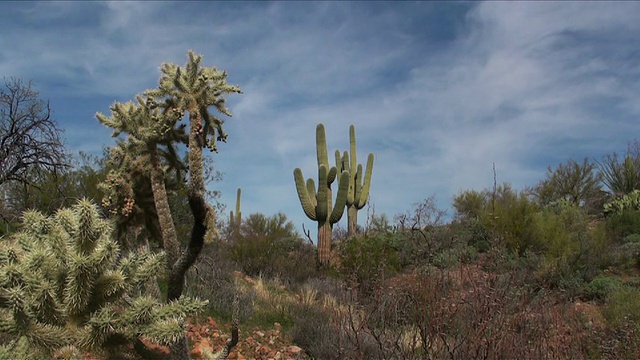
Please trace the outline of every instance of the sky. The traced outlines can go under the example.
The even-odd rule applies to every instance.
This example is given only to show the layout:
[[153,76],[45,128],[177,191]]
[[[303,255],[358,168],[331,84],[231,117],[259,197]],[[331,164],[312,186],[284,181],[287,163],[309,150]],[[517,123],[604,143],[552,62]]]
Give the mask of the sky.
[[[0,6],[0,77],[32,80],[42,99],[48,99],[71,152],[101,153],[103,147],[115,144],[110,131],[98,123],[95,112],[108,113],[113,101],[126,101],[157,85],[161,63],[186,64],[188,49],[203,55],[203,64],[227,71],[229,83],[240,86],[244,93],[228,95],[227,104],[233,115],[224,125],[229,138],[213,156],[214,165],[224,178],[210,187],[222,191],[221,202],[234,209],[236,188],[242,188],[242,216],[258,212],[269,216],[283,211],[299,230],[303,224],[315,234],[315,223],[305,217],[294,189],[293,170],[299,166],[306,177],[317,177],[315,126],[324,123],[330,152],[349,149],[348,125],[355,124],[358,160],[365,165],[367,153],[375,153],[369,211],[390,216],[410,211],[415,204],[434,195],[438,206],[452,216],[451,201],[462,190],[491,188],[494,163],[498,183],[509,182],[518,190],[544,179],[547,167],[586,157],[595,161],[612,152],[624,152],[628,143],[638,138],[640,122],[640,2],[225,2],[95,2],[21,2],[1,1]],[[339,223],[344,229],[346,216]]]

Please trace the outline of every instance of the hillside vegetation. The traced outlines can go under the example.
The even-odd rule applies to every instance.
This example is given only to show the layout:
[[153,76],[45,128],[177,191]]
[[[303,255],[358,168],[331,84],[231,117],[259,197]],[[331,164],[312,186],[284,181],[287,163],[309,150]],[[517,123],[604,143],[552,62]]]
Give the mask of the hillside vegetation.
[[[0,359],[56,358],[61,359],[640,359],[640,144],[632,143],[624,155],[611,154],[598,161],[568,161],[548,170],[537,184],[518,190],[507,183],[463,191],[452,198],[453,216],[448,218],[432,196],[407,205],[407,211],[391,217],[374,211],[369,201],[370,183],[376,181],[371,153],[365,166],[357,162],[355,126],[349,128],[349,151],[335,150],[335,164],[330,163],[323,124],[316,125],[317,178],[305,179],[300,168],[294,170],[291,191],[298,193],[301,209],[318,227],[317,239],[298,233],[285,214],[242,214],[240,188],[234,210],[227,217],[213,183],[222,180],[205,148],[217,154],[219,143],[227,140],[222,117],[231,117],[223,96],[242,93],[239,87],[227,84],[225,71],[201,65],[202,57],[189,51],[186,65],[162,64],[158,87],[135,96],[135,101],[113,103],[110,115],[96,114],[99,121],[114,132],[117,142],[100,157],[80,154],[80,161],[62,156],[55,136],[55,162],[0,175]],[[49,132],[58,131],[49,121],[49,112],[29,85],[25,97],[38,106],[31,120],[43,115]],[[5,131],[18,111],[0,111],[5,140],[18,133]],[[17,151],[11,161],[21,164],[25,161]],[[347,229],[337,226],[346,211]]]

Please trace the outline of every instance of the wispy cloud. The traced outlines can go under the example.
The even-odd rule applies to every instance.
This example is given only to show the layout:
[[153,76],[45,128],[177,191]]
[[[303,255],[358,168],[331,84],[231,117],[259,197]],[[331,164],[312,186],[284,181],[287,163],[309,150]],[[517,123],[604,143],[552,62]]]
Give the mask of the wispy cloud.
[[545,168],[571,158],[596,157],[623,148],[638,130],[640,83],[640,39],[640,3],[552,2],[413,3],[267,2],[32,2],[0,4],[0,21],[6,25],[0,39],[0,74],[33,79],[45,95],[57,100],[62,108],[55,109],[75,149],[94,149],[108,140],[109,130],[101,128],[92,115],[97,111],[105,112],[113,100],[126,100],[157,83],[160,63],[167,61],[184,64],[188,48],[204,54],[204,63],[229,71],[229,82],[240,85],[245,94],[229,97],[229,106],[235,116],[226,123],[230,138],[215,158],[216,167],[226,174],[223,182],[213,185],[222,189],[224,202],[235,202],[235,188],[243,187],[243,213],[285,211],[298,226],[305,221],[293,187],[292,168],[301,167],[306,176],[315,176],[315,124],[325,123],[330,150],[347,148],[349,123],[356,124],[359,156],[363,162],[368,152],[376,153],[371,198],[377,211],[392,215],[435,193],[441,207],[449,207],[452,195],[463,189],[489,187],[493,180],[492,166],[495,162],[500,181],[512,181],[516,187],[535,184],[544,174]]

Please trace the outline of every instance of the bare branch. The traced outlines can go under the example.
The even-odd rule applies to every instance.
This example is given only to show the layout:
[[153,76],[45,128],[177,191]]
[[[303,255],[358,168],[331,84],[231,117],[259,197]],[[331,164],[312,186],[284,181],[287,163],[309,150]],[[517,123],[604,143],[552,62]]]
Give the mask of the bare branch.
[[33,176],[37,176],[44,173],[56,172],[70,165],[60,135],[62,131],[51,117],[51,111],[50,104],[38,98],[39,93],[34,90],[31,82],[25,83],[18,79],[10,79],[5,81],[5,89],[0,89],[0,184],[12,181],[28,184],[32,183]]

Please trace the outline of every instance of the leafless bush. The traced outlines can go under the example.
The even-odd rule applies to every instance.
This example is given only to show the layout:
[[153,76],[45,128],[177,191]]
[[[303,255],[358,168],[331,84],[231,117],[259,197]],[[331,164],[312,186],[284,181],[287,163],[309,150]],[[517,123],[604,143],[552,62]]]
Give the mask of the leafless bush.
[[387,280],[370,295],[363,298],[355,291],[322,308],[322,312],[303,311],[295,326],[298,332],[296,340],[316,358],[383,359],[507,359],[518,358],[533,359],[584,358],[589,340],[589,333],[584,331],[583,321],[570,307],[561,305],[550,293],[532,290],[522,284],[518,274],[497,275],[484,272],[478,265],[448,270],[430,268],[424,272],[398,276]]
[[236,284],[236,277],[235,268],[233,262],[225,258],[224,248],[226,244],[217,243],[207,246],[194,266],[187,274],[185,282],[187,295],[209,300],[208,311],[211,315],[221,316],[222,318],[231,319],[234,308],[233,303],[237,296],[239,307],[239,320],[242,321],[250,317],[253,311],[253,302],[256,296],[255,292],[249,291],[241,291]]

